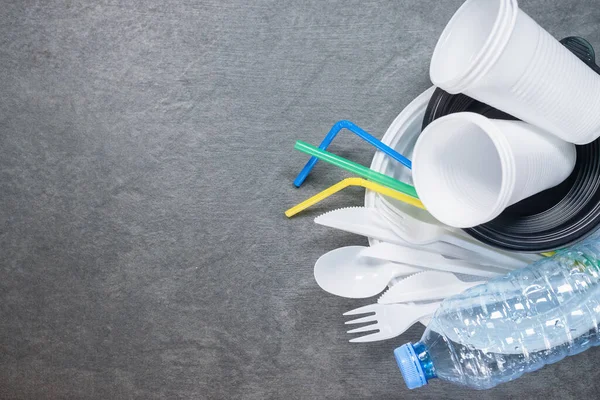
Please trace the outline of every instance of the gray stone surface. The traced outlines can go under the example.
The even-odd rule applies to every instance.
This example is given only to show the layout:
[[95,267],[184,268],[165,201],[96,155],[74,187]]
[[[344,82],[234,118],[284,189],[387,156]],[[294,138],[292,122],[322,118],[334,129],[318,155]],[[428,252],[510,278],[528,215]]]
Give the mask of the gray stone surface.
[[[347,118],[380,137],[398,112],[428,86],[428,61],[438,35],[461,0],[233,1],[44,1],[6,0],[0,4],[0,397],[8,399],[80,398],[111,399],[197,398],[204,399],[462,399],[599,398],[599,351],[593,349],[493,390],[477,393],[439,382],[410,393],[404,386],[390,351],[397,345],[419,337],[423,328],[416,326],[395,340],[363,345],[348,344],[341,313],[369,302],[337,298],[318,289],[311,270],[318,256],[340,246],[367,243],[364,238],[315,226],[311,220],[326,209],[362,204],[362,191],[351,188],[290,221],[282,211],[347,175],[321,163],[301,190],[290,183],[307,158],[291,149],[296,138],[317,144],[336,120]],[[529,0],[521,6],[557,37],[580,34],[600,49],[600,10],[596,1]],[[331,147],[335,152],[367,165],[374,151],[356,138],[346,134]]]

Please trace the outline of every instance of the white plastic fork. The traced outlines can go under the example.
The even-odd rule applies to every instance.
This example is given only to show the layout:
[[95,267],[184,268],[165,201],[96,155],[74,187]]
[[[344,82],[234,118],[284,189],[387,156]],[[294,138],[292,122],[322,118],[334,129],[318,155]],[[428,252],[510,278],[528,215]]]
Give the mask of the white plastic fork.
[[422,245],[431,244],[440,241],[455,245],[477,253],[481,255],[497,261],[501,261],[503,266],[512,267],[523,267],[532,262],[542,258],[538,255],[514,253],[492,248],[469,237],[457,229],[443,225],[422,221],[403,211],[392,207],[387,201],[379,195],[376,200],[376,205],[382,216],[392,222],[395,228],[393,231],[404,240],[415,245]]
[[376,258],[423,268],[448,272],[477,276],[487,278],[495,277],[505,275],[508,271],[485,265],[480,265],[461,260],[457,260],[449,259],[439,254],[429,252],[417,249],[399,246],[395,246],[393,252],[383,253],[379,247],[368,247],[360,251],[360,256]]
[[350,334],[374,331],[379,331],[373,333],[351,339],[350,342],[355,343],[360,343],[378,341],[393,338],[400,335],[417,322],[422,319],[428,321],[428,317],[434,314],[441,302],[433,302],[424,304],[407,303],[399,304],[373,304],[361,307],[347,312],[343,314],[345,316],[372,313],[376,314],[345,322],[345,324],[355,324],[375,322],[372,324],[347,331]]
[[[452,258],[471,261],[487,265],[502,267],[504,265],[497,260],[493,261],[473,251],[467,250],[455,245],[439,241],[433,242],[429,244],[413,244],[401,238],[394,230],[399,230],[398,221],[391,221],[383,215],[383,209],[379,209],[362,207],[347,207],[330,211],[315,218],[315,223],[325,226],[373,238],[383,242],[424,250],[444,255]],[[521,266],[526,264],[524,262],[518,265]]]

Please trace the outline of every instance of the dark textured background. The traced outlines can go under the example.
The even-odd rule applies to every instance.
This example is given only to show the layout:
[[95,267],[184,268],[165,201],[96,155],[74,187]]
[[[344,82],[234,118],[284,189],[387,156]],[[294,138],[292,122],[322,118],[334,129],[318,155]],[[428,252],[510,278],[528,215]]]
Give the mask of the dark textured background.
[[[3,0],[0,9],[0,397],[8,399],[78,398],[113,399],[195,398],[210,399],[463,399],[473,395],[481,399],[590,399],[600,397],[599,350],[593,349],[488,392],[476,393],[439,382],[411,393],[405,388],[392,356],[394,346],[419,337],[423,328],[417,325],[396,340],[364,345],[349,344],[341,313],[369,302],[337,298],[320,290],[314,281],[311,268],[319,255],[340,246],[367,243],[364,238],[315,226],[311,220],[323,210],[362,203],[362,191],[350,189],[290,221],[283,216],[283,210],[346,176],[335,168],[320,163],[303,188],[296,191],[290,183],[307,158],[291,149],[296,138],[317,144],[336,120],[347,118],[380,137],[398,112],[428,86],[428,61],[437,37],[462,0],[231,1]],[[557,37],[580,34],[600,49],[600,9],[596,0],[523,1],[522,7]],[[367,165],[374,151],[359,140],[346,134],[331,149]]]

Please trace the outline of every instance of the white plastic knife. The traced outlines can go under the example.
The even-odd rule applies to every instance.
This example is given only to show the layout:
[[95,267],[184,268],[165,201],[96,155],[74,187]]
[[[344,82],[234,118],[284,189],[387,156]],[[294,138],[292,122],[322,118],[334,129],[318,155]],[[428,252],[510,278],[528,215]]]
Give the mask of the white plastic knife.
[[485,283],[485,281],[468,282],[464,282],[458,279],[454,274],[440,271],[423,271],[407,277],[396,282],[379,297],[378,303],[383,304],[389,304],[410,302],[436,300],[440,300],[458,294],[471,287]]

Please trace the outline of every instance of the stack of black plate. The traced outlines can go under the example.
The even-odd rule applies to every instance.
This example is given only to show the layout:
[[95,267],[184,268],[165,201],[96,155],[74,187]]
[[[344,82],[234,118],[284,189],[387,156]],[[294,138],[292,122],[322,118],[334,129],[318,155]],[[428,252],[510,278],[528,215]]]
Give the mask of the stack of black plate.
[[[541,252],[561,248],[580,240],[596,230],[600,222],[600,138],[591,143],[577,147],[577,162],[571,175],[561,184],[519,202],[506,209],[502,214],[490,222],[464,230],[470,235],[482,242],[503,249],[525,252]],[[462,94],[452,95],[438,88],[433,94],[426,111],[423,123],[423,128],[436,119],[448,114],[467,111],[477,113],[493,119],[517,119],[509,115]],[[595,54],[591,45],[580,37],[568,37],[560,42],[600,75],[600,69],[595,63]]]

